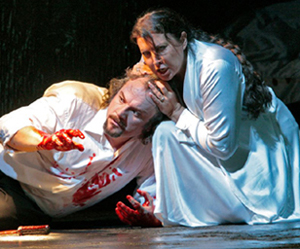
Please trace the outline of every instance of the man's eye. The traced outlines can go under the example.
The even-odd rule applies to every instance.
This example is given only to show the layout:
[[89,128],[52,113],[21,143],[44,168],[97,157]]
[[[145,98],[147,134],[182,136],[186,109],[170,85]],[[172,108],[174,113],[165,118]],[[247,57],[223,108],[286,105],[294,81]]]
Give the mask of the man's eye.
[[125,101],[123,97],[121,96],[119,96],[119,99],[121,103],[124,103]]
[[138,111],[133,110],[133,112],[134,116],[139,117],[141,117],[141,113]]

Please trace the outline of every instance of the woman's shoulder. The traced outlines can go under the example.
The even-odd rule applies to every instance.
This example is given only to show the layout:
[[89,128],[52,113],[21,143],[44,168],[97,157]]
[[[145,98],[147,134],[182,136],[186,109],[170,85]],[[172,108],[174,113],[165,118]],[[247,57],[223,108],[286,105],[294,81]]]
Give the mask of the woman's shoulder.
[[218,44],[210,43],[197,40],[193,40],[195,41],[191,42],[191,47],[194,52],[196,59],[205,60],[219,60],[232,61],[232,60],[236,61],[236,56],[229,50]]

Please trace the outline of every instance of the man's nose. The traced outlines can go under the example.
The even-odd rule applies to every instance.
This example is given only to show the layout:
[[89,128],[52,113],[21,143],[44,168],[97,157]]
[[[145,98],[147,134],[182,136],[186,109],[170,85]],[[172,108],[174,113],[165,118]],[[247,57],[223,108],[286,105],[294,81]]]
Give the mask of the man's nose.
[[120,118],[125,119],[127,117],[128,113],[127,107],[124,105],[120,106],[116,111],[116,112]]

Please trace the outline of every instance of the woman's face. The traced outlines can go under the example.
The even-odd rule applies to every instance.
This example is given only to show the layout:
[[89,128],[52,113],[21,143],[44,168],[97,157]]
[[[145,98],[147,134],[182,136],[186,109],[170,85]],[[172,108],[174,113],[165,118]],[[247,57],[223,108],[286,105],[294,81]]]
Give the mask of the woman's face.
[[168,38],[163,34],[154,33],[152,34],[153,42],[142,37],[137,37],[137,44],[143,57],[144,61],[150,68],[160,79],[164,81],[168,81],[176,77],[180,77],[180,79],[183,79],[185,71],[186,60],[185,55],[185,51],[187,44],[186,33],[182,32],[180,41],[176,40],[171,34],[167,34]]

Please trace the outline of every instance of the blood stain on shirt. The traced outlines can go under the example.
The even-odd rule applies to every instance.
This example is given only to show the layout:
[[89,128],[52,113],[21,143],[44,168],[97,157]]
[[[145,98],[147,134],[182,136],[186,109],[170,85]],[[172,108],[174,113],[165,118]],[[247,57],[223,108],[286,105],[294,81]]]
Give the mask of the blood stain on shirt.
[[112,182],[116,180],[117,177],[121,177],[123,175],[115,168],[113,168],[111,173],[109,175],[107,172],[97,173],[88,181],[83,185],[79,188],[73,196],[73,200],[72,200],[74,205],[84,206],[86,201],[87,201],[98,194],[102,191],[101,189],[107,186]]

